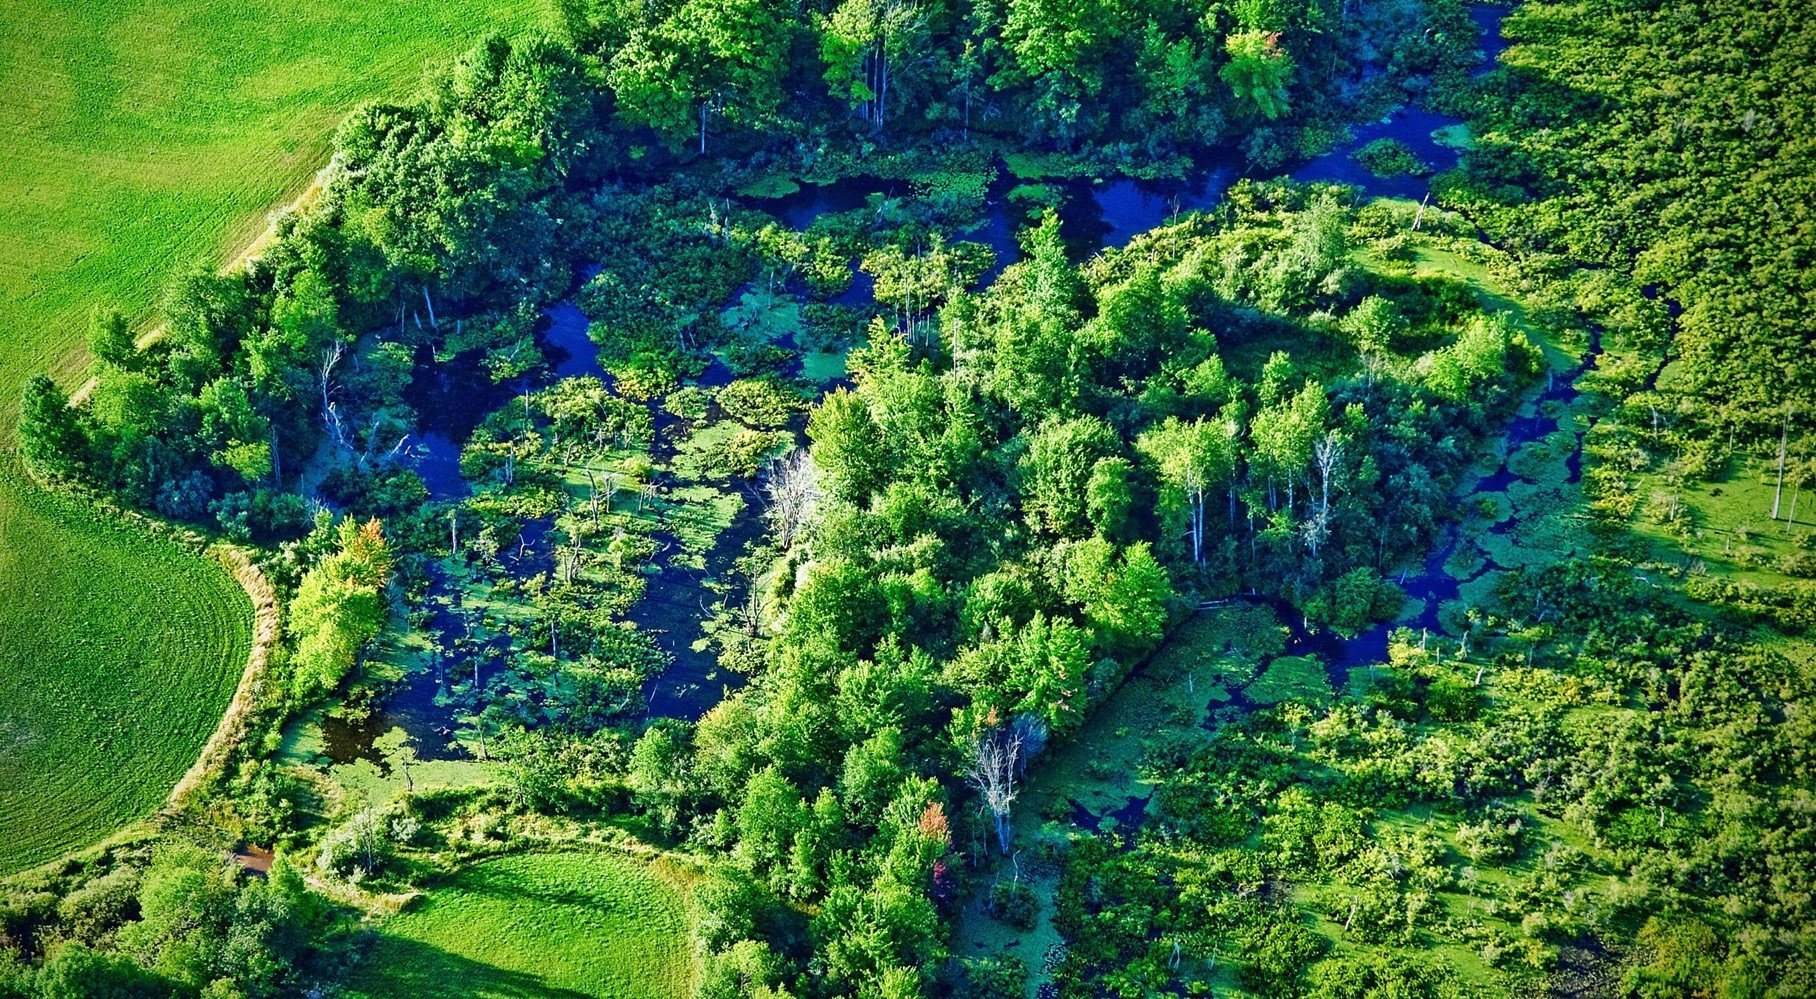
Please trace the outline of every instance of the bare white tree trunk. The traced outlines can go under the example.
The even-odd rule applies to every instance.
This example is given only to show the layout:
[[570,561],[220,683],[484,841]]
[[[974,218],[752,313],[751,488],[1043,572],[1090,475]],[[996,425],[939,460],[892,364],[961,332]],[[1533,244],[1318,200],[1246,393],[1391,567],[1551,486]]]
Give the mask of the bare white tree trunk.
[[765,489],[770,503],[766,512],[774,526],[780,543],[784,549],[790,548],[810,521],[821,497],[819,485],[819,471],[806,450],[798,449],[771,463]]
[[1772,519],[1778,520],[1784,482],[1786,457],[1788,438],[1788,424],[1792,414],[1792,408],[1787,404],[1784,421],[1781,430],[1781,439],[1778,451],[1778,467],[1777,484],[1772,511]]
[[1010,724],[985,730],[977,735],[973,748],[972,759],[966,773],[967,782],[978,792],[992,815],[1000,851],[1008,854],[1012,831],[1010,823],[1011,808],[1019,792],[1017,780],[1025,763],[1025,753],[1030,735],[1036,735],[1030,725],[1019,720]]

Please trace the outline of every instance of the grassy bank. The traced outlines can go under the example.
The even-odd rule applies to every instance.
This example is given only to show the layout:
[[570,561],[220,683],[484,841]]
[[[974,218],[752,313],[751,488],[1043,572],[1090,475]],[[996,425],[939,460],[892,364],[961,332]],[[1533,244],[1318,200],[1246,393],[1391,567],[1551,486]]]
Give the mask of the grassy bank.
[[659,867],[614,852],[569,852],[509,856],[474,865],[431,893],[416,908],[388,920],[349,996],[575,997],[594,996],[616,999],[671,999],[689,995],[694,974],[687,928],[685,887]]

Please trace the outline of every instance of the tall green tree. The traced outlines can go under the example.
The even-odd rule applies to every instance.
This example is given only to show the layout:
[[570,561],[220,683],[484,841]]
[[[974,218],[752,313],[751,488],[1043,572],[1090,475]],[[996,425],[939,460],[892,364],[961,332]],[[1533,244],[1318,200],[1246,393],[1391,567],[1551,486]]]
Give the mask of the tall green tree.
[[891,92],[899,86],[895,79],[903,64],[926,46],[926,13],[916,0],[844,0],[821,23],[821,56],[825,66],[824,76],[834,96],[848,103],[880,133],[885,130],[889,113]]
[[1222,419],[1201,419],[1189,422],[1170,417],[1165,423],[1144,433],[1138,442],[1138,448],[1156,467],[1164,484],[1163,504],[1184,504],[1187,510],[1193,562],[1202,564],[1206,529],[1206,497],[1209,490],[1221,486],[1233,489],[1237,456],[1236,429],[1233,421]]
[[1286,113],[1290,106],[1289,88],[1294,68],[1293,60],[1281,45],[1277,32],[1244,31],[1232,34],[1225,39],[1225,49],[1230,60],[1219,71],[1219,75],[1239,101],[1251,112],[1267,120],[1277,119]]
[[699,152],[706,153],[710,117],[715,113],[734,123],[757,126],[772,118],[780,106],[791,24],[782,7],[771,0],[686,0],[665,20],[635,33],[613,59],[610,76],[623,114],[634,122],[647,124],[673,137],[688,133],[690,120],[698,119]]
[[47,375],[37,374],[28,379],[25,387],[19,427],[20,446],[25,457],[39,468],[52,472],[69,472],[81,467],[86,461],[88,441],[76,414],[69,406],[69,399]]
[[362,648],[381,631],[387,614],[383,591],[391,577],[392,557],[378,521],[372,519],[363,524],[347,519],[335,528],[338,549],[305,574],[289,610],[286,626],[296,646],[292,658],[292,694],[301,701],[333,689],[353,666]]

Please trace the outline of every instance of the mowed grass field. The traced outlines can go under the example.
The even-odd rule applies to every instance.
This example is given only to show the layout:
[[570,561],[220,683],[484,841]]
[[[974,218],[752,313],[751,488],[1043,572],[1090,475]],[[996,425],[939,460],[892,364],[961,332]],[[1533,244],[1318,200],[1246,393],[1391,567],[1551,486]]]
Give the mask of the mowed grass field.
[[246,661],[251,640],[252,605],[228,574],[174,545],[38,489],[22,477],[10,457],[0,457],[0,561],[5,596],[0,599],[0,875],[28,867],[104,837],[125,823],[154,811],[195,758],[224,711]]
[[[427,64],[447,59],[488,30],[516,31],[542,23],[543,0],[0,0],[0,295],[0,449],[12,446],[22,384],[34,371],[49,371],[69,390],[85,377],[84,332],[97,311],[118,307],[143,324],[173,270],[228,261],[266,228],[269,211],[296,198],[326,160],[332,131],[343,116],[367,98],[410,92]],[[68,505],[36,495],[9,454],[0,454],[0,873],[82,845],[153,807],[199,751],[243,663],[251,623],[244,596],[224,573],[198,559],[97,522]]]
[[217,265],[264,230],[268,212],[297,196],[327,159],[332,131],[345,114],[369,98],[410,93],[427,65],[444,61],[490,29],[512,32],[544,23],[543,0],[82,0],[0,0],[0,172],[0,426],[12,427],[24,378],[33,370],[49,370],[71,388],[86,366],[78,348],[94,311],[115,306],[142,319],[173,270],[196,264]]
[[512,855],[474,865],[431,892],[414,908],[385,922],[348,996],[354,997],[472,997],[476,999],[518,999],[592,997],[603,999],[681,999],[691,993],[694,973],[688,927],[686,888],[659,867],[615,852],[569,851]]

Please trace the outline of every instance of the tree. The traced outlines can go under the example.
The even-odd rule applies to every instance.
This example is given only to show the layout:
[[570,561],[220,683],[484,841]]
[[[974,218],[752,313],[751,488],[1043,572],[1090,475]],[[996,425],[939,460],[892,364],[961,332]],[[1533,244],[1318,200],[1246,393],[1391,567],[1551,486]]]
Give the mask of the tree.
[[867,505],[869,497],[884,486],[889,478],[890,467],[882,446],[882,434],[864,397],[842,388],[826,396],[811,415],[808,427],[811,461],[823,472],[825,484],[835,496],[861,507]]
[[626,779],[635,799],[656,821],[662,829],[672,831],[679,826],[682,803],[692,788],[691,763],[685,728],[659,722],[647,729],[634,746],[627,766]]
[[361,649],[382,630],[387,612],[382,592],[391,575],[391,555],[377,519],[359,524],[348,518],[335,529],[339,549],[305,574],[289,610],[287,628],[294,642],[292,695],[302,701],[334,688],[353,665]]
[[1232,34],[1225,39],[1225,48],[1230,60],[1218,73],[1239,101],[1245,102],[1264,119],[1274,120],[1286,113],[1290,104],[1288,89],[1294,68],[1292,57],[1281,47],[1278,32],[1246,31]]
[[87,460],[88,441],[75,412],[70,408],[67,396],[44,373],[30,376],[25,386],[19,428],[20,447],[25,457],[39,468],[52,472],[69,472],[81,467]]
[[204,387],[196,400],[201,413],[203,446],[211,451],[210,460],[218,467],[236,472],[248,485],[268,477],[273,471],[271,422],[257,411],[247,386],[237,379],[221,378]]
[[1080,115],[1104,89],[1109,51],[1133,37],[1132,6],[1117,0],[1009,0],[1004,16],[1002,39],[1010,58],[995,81],[999,85],[1031,84],[1035,91],[1034,107],[1052,134],[1068,142],[1080,133]]
[[41,999],[93,999],[102,995],[114,999],[164,999],[173,993],[172,983],[140,967],[128,957],[94,950],[80,942],[69,942],[55,949],[36,978],[35,995]]
[[765,512],[774,527],[778,541],[784,549],[791,547],[810,522],[821,497],[819,470],[807,451],[798,449],[785,456],[771,461],[765,486],[770,505]]
[[845,754],[838,787],[838,796],[849,811],[846,825],[874,825],[881,819],[883,811],[907,774],[904,768],[904,741],[900,729],[893,725],[884,727],[864,741],[852,745]]
[[824,75],[833,95],[850,103],[879,133],[885,129],[894,71],[902,58],[915,52],[922,46],[926,15],[913,0],[844,0],[821,24],[821,55],[826,67]]
[[666,20],[636,32],[612,61],[611,81],[625,116],[671,135],[682,134],[697,111],[700,153],[706,153],[709,116],[716,111],[732,121],[754,123],[772,116],[781,104],[781,78],[787,67],[787,23],[770,0],[686,0]]
[[989,723],[981,727],[972,738],[965,776],[968,784],[979,794],[994,823],[999,850],[1005,854],[1009,853],[1012,831],[1010,823],[1012,805],[1019,793],[1018,780],[1027,761],[1024,752],[1036,722],[1019,717],[1007,723]]
[[1407,323],[1391,300],[1377,295],[1371,295],[1366,297],[1340,321],[1340,329],[1357,349],[1363,360],[1371,379],[1382,357],[1388,353],[1395,338],[1404,332]]
[[88,346],[91,354],[101,363],[118,367],[132,368],[140,359],[136,341],[124,316],[116,309],[99,318],[91,327],[88,336]]
[[1079,536],[1085,527],[1089,481],[1099,461],[1114,456],[1121,443],[1114,431],[1103,421],[1090,415],[1066,420],[1049,420],[1034,433],[1022,458],[1024,511],[1035,526],[1060,537]]
[[1093,628],[1098,646],[1108,649],[1140,650],[1150,648],[1162,635],[1166,618],[1166,605],[1172,594],[1170,578],[1153,556],[1149,545],[1143,541],[1118,550],[1116,546],[1100,539],[1090,539],[1067,546],[1057,567],[1059,588],[1066,599],[1080,609],[1087,624]]
[[1082,721],[1085,707],[1084,684],[1089,664],[1090,635],[1065,616],[1050,618],[1038,612],[1017,634],[1008,680],[1010,689],[1022,693],[1015,711],[1038,717],[1052,733],[1064,735]]
[[1296,484],[1306,475],[1316,442],[1325,429],[1329,414],[1329,404],[1322,387],[1309,380],[1297,395],[1283,404],[1267,407],[1257,412],[1251,424],[1250,435],[1255,445],[1255,459],[1268,483],[1270,508],[1276,504],[1276,483],[1283,480],[1287,490],[1286,507],[1289,513],[1294,509]]
[[1121,540],[1126,531],[1135,499],[1132,481],[1134,467],[1126,458],[1111,457],[1098,460],[1092,467],[1091,474],[1086,486],[1085,505],[1086,515],[1098,536],[1111,540]]
[[1162,502],[1182,500],[1189,506],[1188,529],[1192,543],[1192,555],[1194,563],[1203,563],[1206,493],[1213,486],[1233,484],[1236,458],[1235,426],[1231,421],[1202,419],[1188,423],[1170,417],[1165,423],[1144,433],[1137,446],[1157,467],[1169,493]]
[[806,807],[799,790],[773,765],[754,774],[744,788],[736,814],[739,856],[757,873],[772,875],[781,873],[789,857],[789,850],[805,816]]
[[698,991],[699,999],[788,999],[790,994],[782,985],[785,966],[764,941],[745,939],[736,942],[727,950],[709,955],[705,962]]
[[1097,376],[1107,383],[1118,377],[1134,384],[1154,371],[1163,359],[1179,353],[1191,336],[1190,318],[1180,297],[1162,281],[1157,266],[1143,266],[1129,279],[1102,292],[1097,315],[1079,336],[1104,363]]

